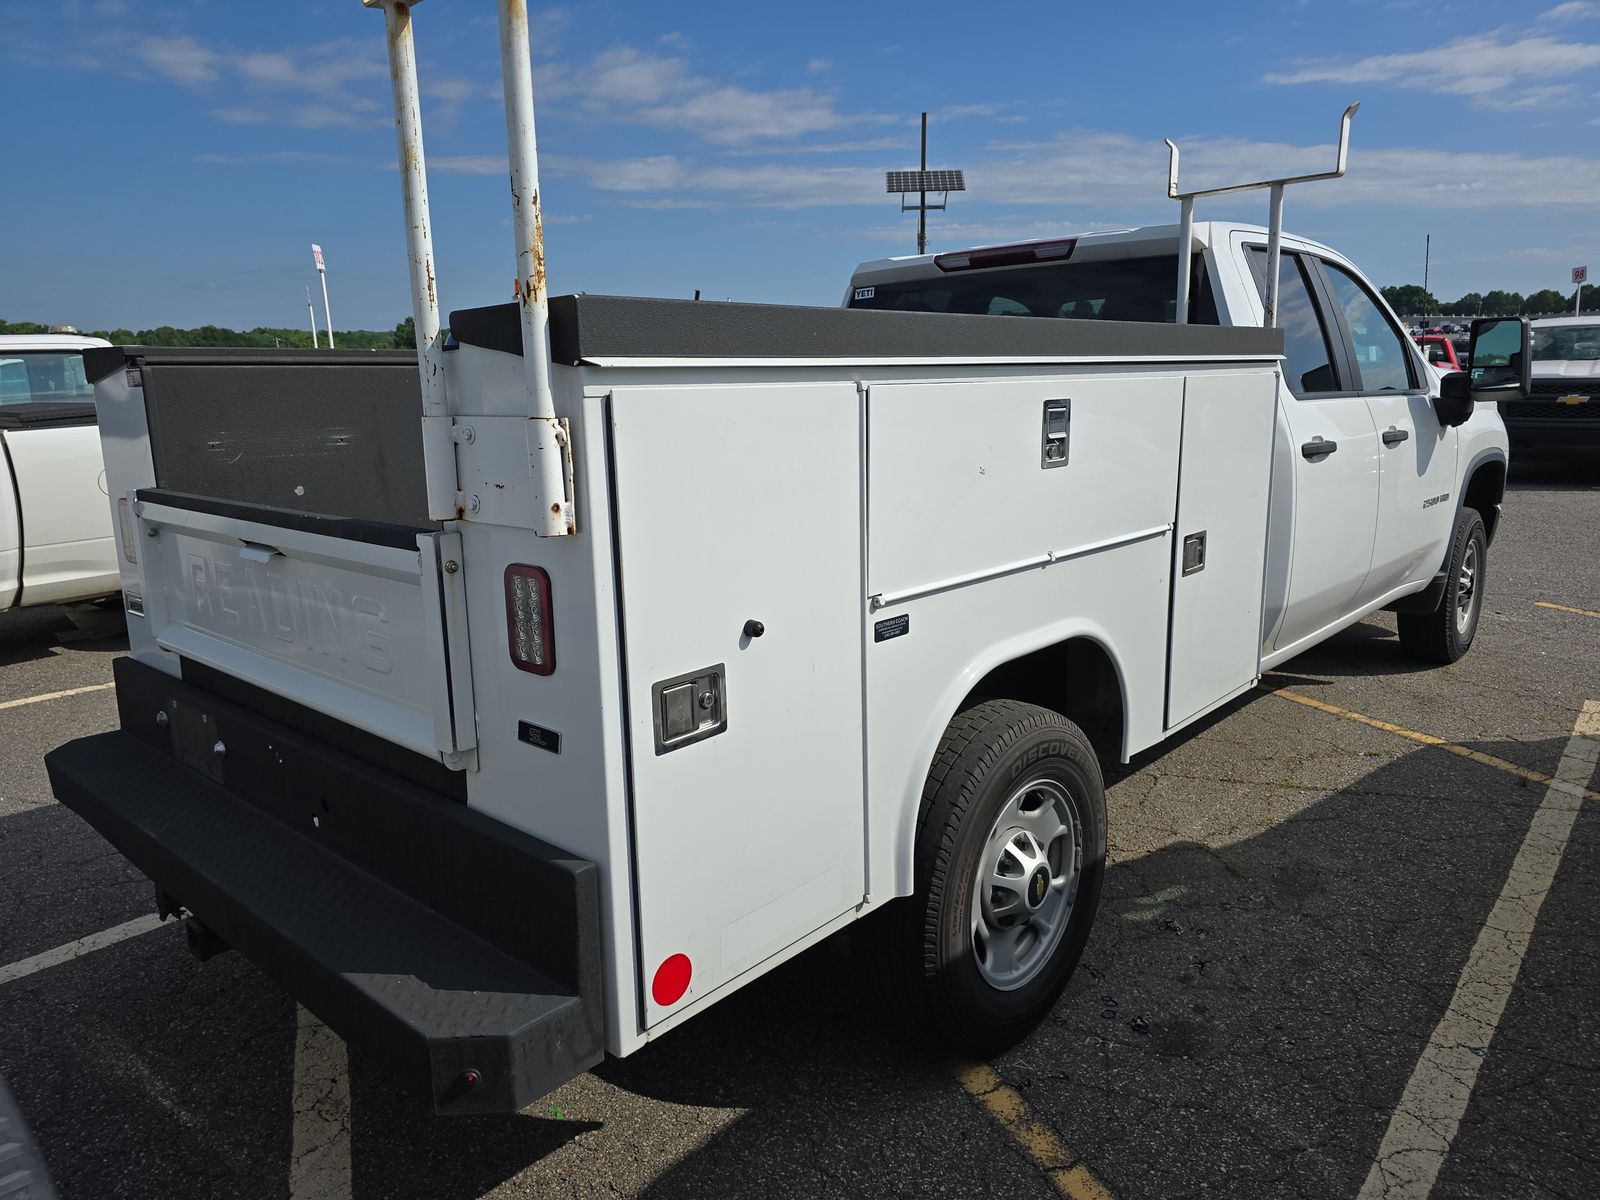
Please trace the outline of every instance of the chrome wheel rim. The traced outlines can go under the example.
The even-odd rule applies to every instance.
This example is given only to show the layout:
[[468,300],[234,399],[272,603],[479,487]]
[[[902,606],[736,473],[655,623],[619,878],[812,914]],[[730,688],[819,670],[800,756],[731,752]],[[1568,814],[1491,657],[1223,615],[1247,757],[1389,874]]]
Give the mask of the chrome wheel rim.
[[1456,624],[1458,633],[1465,633],[1470,626],[1479,600],[1478,580],[1479,570],[1479,554],[1476,540],[1469,540],[1462,558],[1457,582],[1456,601]]
[[975,962],[982,978],[997,990],[1010,991],[1023,987],[1037,977],[1050,960],[1069,923],[1082,875],[1083,854],[1081,825],[1071,796],[1061,782],[1037,777],[1015,789],[999,813],[987,837],[973,887],[971,902],[972,940]]

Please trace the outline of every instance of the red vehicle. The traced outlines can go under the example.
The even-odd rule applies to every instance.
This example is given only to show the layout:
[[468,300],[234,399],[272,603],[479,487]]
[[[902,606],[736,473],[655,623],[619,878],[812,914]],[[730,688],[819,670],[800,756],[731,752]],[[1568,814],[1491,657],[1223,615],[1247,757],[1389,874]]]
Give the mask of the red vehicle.
[[1462,369],[1453,343],[1449,337],[1443,334],[1427,333],[1416,338],[1428,362],[1442,372],[1458,371]]

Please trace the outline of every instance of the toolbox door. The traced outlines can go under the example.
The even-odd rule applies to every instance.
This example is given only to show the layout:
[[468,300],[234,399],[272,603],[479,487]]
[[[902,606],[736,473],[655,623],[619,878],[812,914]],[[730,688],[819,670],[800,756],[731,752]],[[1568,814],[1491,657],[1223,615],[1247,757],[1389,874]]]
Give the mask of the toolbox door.
[[1170,729],[1258,679],[1266,532],[1276,397],[1274,374],[1264,371],[1190,374],[1185,385],[1173,574],[1166,725]]
[[834,383],[617,388],[610,400],[632,795],[642,1009],[647,1027],[701,998],[861,903],[864,877],[860,405],[853,382]]

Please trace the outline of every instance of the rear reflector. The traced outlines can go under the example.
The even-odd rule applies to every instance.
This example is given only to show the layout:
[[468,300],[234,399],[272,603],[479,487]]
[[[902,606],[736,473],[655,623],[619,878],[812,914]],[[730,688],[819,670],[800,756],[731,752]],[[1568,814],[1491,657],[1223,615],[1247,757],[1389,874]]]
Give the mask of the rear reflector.
[[948,272],[1049,261],[1062,261],[1071,257],[1076,245],[1076,238],[1015,244],[950,252],[935,256],[934,265],[942,271]]
[[126,562],[132,565],[138,565],[138,560],[134,528],[129,502],[125,496],[117,501],[118,528],[123,556]]
[[550,580],[546,572],[535,566],[512,564],[507,567],[504,575],[509,653],[514,665],[522,670],[544,676],[550,675],[555,668]]

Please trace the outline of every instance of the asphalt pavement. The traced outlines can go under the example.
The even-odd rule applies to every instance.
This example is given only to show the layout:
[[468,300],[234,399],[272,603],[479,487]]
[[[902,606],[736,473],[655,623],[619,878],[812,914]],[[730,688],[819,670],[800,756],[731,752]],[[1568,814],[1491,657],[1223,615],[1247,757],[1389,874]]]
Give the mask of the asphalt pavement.
[[[1378,614],[1268,676],[1261,690],[1109,776],[1110,867],[1098,922],[1076,977],[1045,1024],[1021,1045],[976,1068],[893,1036],[861,1000],[845,938],[825,944],[745,988],[632,1057],[606,1063],[513,1117],[442,1120],[417,1116],[361,1061],[307,1047],[295,1004],[237,953],[198,964],[174,924],[152,927],[149,883],[51,795],[40,758],[57,743],[116,725],[110,666],[124,641],[60,641],[73,628],[58,609],[0,614],[0,1063],[63,1197],[412,1198],[647,1196],[790,1197],[1346,1197],[1368,1194],[1587,1200],[1600,1186],[1600,800],[1571,801],[1560,843],[1529,831],[1566,802],[1545,781],[1570,767],[1573,732],[1587,701],[1600,701],[1600,466],[1518,464],[1489,564],[1485,609],[1474,650],[1453,667],[1423,668],[1399,654],[1392,616]],[[1411,1109],[1456,1100],[1462,1109],[1443,1153],[1391,1154]],[[1485,1036],[1438,1038],[1455,1014],[1500,1002]],[[1469,1053],[1472,1068],[1430,1076],[1430,1054]],[[1507,904],[1537,916],[1522,943],[1506,925]],[[1427,1163],[1427,1191],[1384,1171]],[[1535,888],[1524,886],[1530,863],[1553,873]]]

